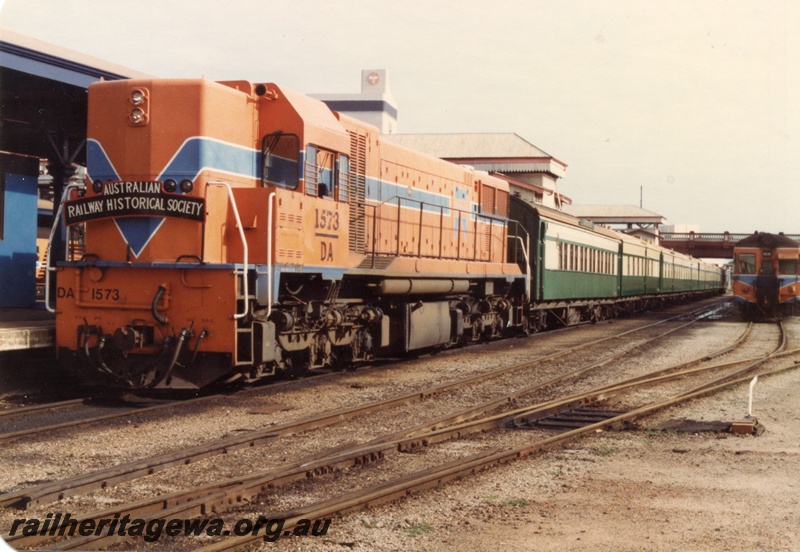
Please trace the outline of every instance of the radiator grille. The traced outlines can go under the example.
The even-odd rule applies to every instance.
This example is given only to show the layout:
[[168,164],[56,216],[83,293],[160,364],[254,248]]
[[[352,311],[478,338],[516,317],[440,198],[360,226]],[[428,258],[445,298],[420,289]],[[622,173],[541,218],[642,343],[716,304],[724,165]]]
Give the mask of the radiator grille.
[[367,135],[361,131],[349,131],[350,139],[351,178],[348,196],[350,206],[349,223],[349,249],[357,253],[366,253],[366,229],[365,210],[366,188],[366,169]]

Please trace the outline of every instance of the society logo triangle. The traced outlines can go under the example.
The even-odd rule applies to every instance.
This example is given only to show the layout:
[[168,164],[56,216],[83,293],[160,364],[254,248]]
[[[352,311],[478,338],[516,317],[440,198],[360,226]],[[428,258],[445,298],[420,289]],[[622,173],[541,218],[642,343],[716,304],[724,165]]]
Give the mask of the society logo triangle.
[[[144,249],[151,240],[166,219],[165,217],[131,216],[133,217],[117,217],[113,219],[124,241],[129,247],[132,254],[138,258]],[[87,169],[90,180],[99,180],[103,182],[120,180],[120,176],[100,143],[90,138],[87,142]]]

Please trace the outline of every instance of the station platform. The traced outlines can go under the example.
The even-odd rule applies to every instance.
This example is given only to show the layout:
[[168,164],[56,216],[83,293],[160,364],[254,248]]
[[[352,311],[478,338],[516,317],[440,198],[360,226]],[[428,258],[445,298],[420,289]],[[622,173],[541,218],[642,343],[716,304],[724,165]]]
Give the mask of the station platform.
[[55,326],[54,315],[44,309],[28,308],[0,308],[0,351],[9,351],[53,347],[55,342]]

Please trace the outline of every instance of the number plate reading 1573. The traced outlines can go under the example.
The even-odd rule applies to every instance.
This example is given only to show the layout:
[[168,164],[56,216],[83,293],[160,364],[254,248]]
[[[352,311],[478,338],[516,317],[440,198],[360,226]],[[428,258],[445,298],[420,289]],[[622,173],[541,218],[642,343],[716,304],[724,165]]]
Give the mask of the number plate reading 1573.
[[[90,288],[89,293],[90,299],[96,301],[118,301],[120,298],[120,293],[118,289],[112,288]],[[72,288],[57,287],[57,298],[62,299],[75,299],[75,294]]]
[[120,297],[119,291],[118,289],[104,288],[91,288],[91,299],[98,301],[118,301]]
[[339,213],[335,211],[323,209],[315,209],[315,229],[330,230],[339,230]]

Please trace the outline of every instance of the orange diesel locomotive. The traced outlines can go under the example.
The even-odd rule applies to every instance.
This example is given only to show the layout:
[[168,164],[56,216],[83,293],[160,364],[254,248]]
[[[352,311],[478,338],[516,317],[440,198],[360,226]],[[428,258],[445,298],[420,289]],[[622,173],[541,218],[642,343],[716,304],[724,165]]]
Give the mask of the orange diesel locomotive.
[[757,232],[752,235],[736,243],[734,250],[734,264],[732,272],[732,286],[735,300],[738,304],[744,318],[751,319],[771,318],[779,315],[800,313],[800,244],[781,233],[776,235],[771,233]]
[[256,378],[282,371],[296,376],[311,368],[345,366],[358,361],[494,336],[524,324],[528,277],[509,251],[527,253],[524,236],[509,235],[507,182],[381,141],[376,128],[330,111],[323,103],[273,84],[162,79],[103,82],[90,85],[87,154],[88,176],[85,189],[62,205],[67,226],[85,225],[85,255],[57,265],[56,334],[58,359],[92,382],[100,372],[111,385],[135,388],[200,388],[214,381]]

